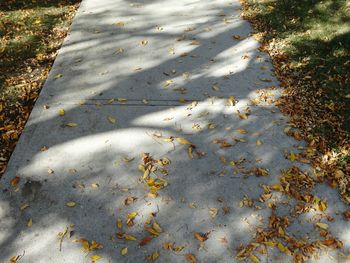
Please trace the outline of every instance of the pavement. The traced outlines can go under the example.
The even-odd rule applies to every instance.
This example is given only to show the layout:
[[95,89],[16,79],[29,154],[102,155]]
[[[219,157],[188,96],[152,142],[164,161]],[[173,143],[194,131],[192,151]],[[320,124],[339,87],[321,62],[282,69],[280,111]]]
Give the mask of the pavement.
[[[286,158],[291,152],[297,153],[306,144],[286,135],[285,129],[291,126],[274,104],[281,91],[268,55],[259,51],[259,45],[252,35],[250,25],[240,17],[241,7],[238,1],[217,0],[213,1],[183,0],[158,1],[100,0],[83,0],[67,36],[0,183],[0,262],[7,262],[12,256],[21,255],[19,262],[92,262],[143,262],[155,260],[159,262],[190,262],[189,253],[199,262],[236,262],[236,247],[251,242],[258,227],[265,228],[272,210],[265,204],[258,201],[263,191],[261,185],[277,183],[282,170],[295,165],[304,170],[312,170],[309,166]],[[336,190],[320,183],[314,190],[328,205],[327,212],[337,220],[328,223],[332,233],[344,242],[343,251],[323,252],[315,262],[341,261],[341,254],[349,250],[350,232],[349,224],[339,219],[346,206],[341,203]],[[152,178],[157,178],[161,190],[151,192],[138,168],[142,161],[142,153],[148,153],[155,160],[162,159],[167,165],[159,165]],[[314,229],[313,213],[298,217],[288,230],[301,238],[310,240],[320,238]],[[270,247],[267,254],[256,254],[262,262],[292,262],[292,258]],[[283,201],[279,213],[286,214],[296,203]],[[269,175],[257,176],[246,172],[256,168],[264,169]],[[203,233],[207,240],[200,242],[194,233]],[[253,200],[255,205],[246,204],[244,200]],[[169,243],[178,248],[169,251]]]

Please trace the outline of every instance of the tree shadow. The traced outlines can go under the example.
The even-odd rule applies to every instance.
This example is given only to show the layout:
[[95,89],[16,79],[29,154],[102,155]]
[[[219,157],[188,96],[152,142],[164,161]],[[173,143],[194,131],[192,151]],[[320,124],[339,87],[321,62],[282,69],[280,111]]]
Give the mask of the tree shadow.
[[[304,144],[289,137],[282,131],[289,123],[271,102],[279,95],[280,89],[264,89],[279,84],[271,74],[272,67],[266,54],[259,52],[257,42],[249,36],[250,26],[239,18],[239,14],[230,12],[239,8],[238,3],[228,7],[225,1],[207,4],[197,1],[188,1],[188,5],[179,4],[175,1],[169,3],[174,9],[166,9],[160,1],[142,2],[130,8],[130,2],[97,3],[85,1],[82,5],[34,109],[1,181],[0,258],[7,261],[12,255],[26,251],[23,260],[27,262],[49,261],[90,262],[82,250],[82,243],[70,242],[75,238],[84,238],[102,243],[104,248],[95,252],[103,257],[102,262],[144,262],[153,251],[159,250],[161,262],[185,262],[185,253],[193,253],[202,262],[234,261],[236,247],[251,240],[257,227],[265,227],[270,211],[266,204],[258,202],[262,189],[259,185],[276,183],[281,170],[295,164],[284,157],[285,151],[299,151]],[[148,152],[157,159],[166,157],[170,159],[169,175],[163,175],[168,184],[155,199],[148,195],[149,188],[139,181],[142,174],[138,170],[141,152]],[[136,242],[117,239],[116,219],[122,218],[124,225],[122,230],[137,237],[139,241],[150,234],[144,230],[144,223],[153,213],[163,232],[143,248]],[[176,139],[171,143],[158,138],[154,133],[163,137],[184,137],[196,146],[196,150],[206,154],[202,157],[189,158],[188,146],[179,144]],[[329,214],[344,208],[335,192],[326,188],[320,197],[329,200]],[[261,167],[269,169],[269,176],[263,177],[247,176],[239,168]],[[57,234],[72,223],[75,233],[72,238],[65,237],[60,253]],[[349,239],[344,222],[337,220],[329,226],[345,239]],[[175,253],[162,249],[164,241],[186,246],[181,252]],[[193,236],[194,232],[211,232],[203,247]],[[255,208],[240,207],[240,202],[245,195],[255,201]],[[133,227],[124,226],[127,215],[134,211],[138,213]],[[270,261],[285,256],[272,250],[266,258]],[[18,189],[9,185],[15,174],[21,178]],[[123,201],[129,196],[137,196],[137,201],[126,207]],[[313,224],[305,221],[295,228],[296,233]],[[236,106],[227,106],[228,96],[234,96],[237,101]],[[287,210],[293,207],[293,202],[286,205],[281,197],[281,208]],[[259,104],[252,103],[263,89],[265,91]],[[119,250],[126,246],[130,249],[127,256],[120,255]],[[220,140],[225,140],[232,147],[220,147]],[[70,201],[76,202],[76,207],[70,208],[65,205]],[[242,166],[234,167],[230,161],[243,162]],[[34,221],[31,228],[26,227],[29,217]],[[215,217],[208,211],[212,208],[218,209]],[[66,123],[78,123],[77,127],[67,127]],[[240,116],[237,111],[249,114],[248,118]],[[66,113],[59,117],[58,111],[63,108]],[[241,35],[242,40],[233,39],[233,35]],[[297,164],[305,170],[311,169],[306,165]],[[109,121],[109,117],[116,118],[116,123]],[[24,204],[30,204],[28,208],[21,210]],[[123,26],[115,25],[120,21],[125,22]],[[315,239],[312,228],[308,233]],[[116,11],[124,17],[115,17]],[[139,43],[148,40],[147,46]],[[90,26],[91,19],[97,22]],[[189,22],[190,15],[195,22]],[[256,145],[259,139],[263,145]]]

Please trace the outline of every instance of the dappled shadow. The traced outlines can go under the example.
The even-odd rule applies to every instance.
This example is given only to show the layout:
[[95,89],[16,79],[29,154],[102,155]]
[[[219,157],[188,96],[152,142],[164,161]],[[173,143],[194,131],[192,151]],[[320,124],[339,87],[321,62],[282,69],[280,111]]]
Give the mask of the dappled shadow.
[[[186,253],[193,253],[202,262],[226,262],[234,260],[236,247],[251,240],[256,227],[265,227],[270,211],[266,204],[257,202],[262,191],[260,184],[276,183],[281,170],[295,164],[284,157],[285,153],[298,152],[304,144],[287,136],[283,131],[289,122],[271,103],[279,94],[279,88],[266,90],[260,103],[254,103],[260,89],[278,84],[272,73],[272,68],[266,54],[259,52],[257,43],[250,35],[250,26],[239,18],[239,4],[222,1],[211,3],[189,0],[182,4],[172,0],[165,5],[155,0],[149,3],[120,1],[84,1],[68,38],[63,46],[13,155],[5,175],[1,180],[0,245],[0,259],[5,260],[25,250],[24,262],[63,262],[90,262],[82,250],[82,243],[70,242],[75,238],[84,238],[102,243],[104,248],[95,253],[102,256],[101,262],[142,262],[155,250],[159,250],[161,262],[184,262]],[[169,184],[155,198],[148,196],[149,188],[139,181],[142,174],[138,170],[142,152],[148,152],[157,159],[166,157],[170,159],[169,174],[163,176]],[[118,239],[115,234],[118,230],[116,224],[117,217],[123,219],[123,231],[134,235],[140,240],[148,235],[143,226],[152,213],[164,232],[142,248],[136,242]],[[334,191],[326,188],[320,198],[327,198],[330,212],[338,220],[343,207]],[[204,156],[191,159],[188,154],[188,146],[162,140],[171,137],[186,137]],[[302,220],[292,232],[304,232],[302,238],[316,239],[312,221]],[[242,168],[262,167],[269,170],[269,176],[259,177],[243,174]],[[65,237],[60,253],[57,234],[72,223],[75,233],[72,238]],[[350,234],[340,230],[346,226],[343,221],[335,220],[329,227],[346,242]],[[173,253],[161,248],[164,241],[186,246],[181,252]],[[210,232],[209,238],[202,247],[193,237],[193,232]],[[124,226],[127,214],[134,211],[138,213],[133,227]],[[255,201],[254,208],[240,207],[240,201],[245,195]],[[268,261],[283,259],[284,255],[273,250],[266,256]],[[286,213],[295,203],[285,204],[285,198],[277,205]],[[21,178],[18,188],[10,186],[10,180],[16,175]],[[123,204],[127,196],[136,196],[137,201],[127,206]],[[126,257],[121,256],[119,250],[126,245],[130,250]],[[227,106],[229,96],[235,96],[236,106]],[[76,207],[70,209],[65,205],[69,200],[77,203]],[[220,140],[225,140],[232,147],[220,147]],[[28,186],[27,181],[39,182],[36,187]],[[29,217],[34,221],[31,228],[26,227]],[[218,209],[216,215],[210,214],[210,208]],[[61,108],[65,110],[64,117],[57,114]],[[66,123],[76,123],[77,127],[67,127]],[[303,169],[310,169],[307,165],[298,164]],[[250,116],[239,116],[237,110]],[[24,204],[30,204],[28,208],[21,210]],[[234,166],[231,161],[243,162]]]

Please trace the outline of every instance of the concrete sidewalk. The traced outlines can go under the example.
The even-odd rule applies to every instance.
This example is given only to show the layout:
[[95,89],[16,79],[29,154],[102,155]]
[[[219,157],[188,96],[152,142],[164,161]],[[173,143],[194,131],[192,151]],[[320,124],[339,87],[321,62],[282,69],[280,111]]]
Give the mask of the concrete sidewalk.
[[[289,122],[272,103],[281,94],[267,54],[258,51],[259,44],[250,36],[251,30],[249,24],[241,19],[239,2],[226,0],[204,1],[187,0],[177,1],[83,0],[72,25],[70,33],[63,45],[12,157],[6,173],[0,182],[0,262],[7,262],[12,256],[24,254],[20,262],[91,262],[91,256],[97,255],[101,257],[97,262],[142,262],[158,258],[158,262],[186,262],[189,252],[200,262],[235,262],[236,248],[251,241],[258,226],[266,227],[271,210],[267,205],[258,201],[263,191],[261,185],[277,183],[280,171],[296,164],[284,157],[291,152],[297,153],[304,143],[287,136],[284,131]],[[328,211],[336,220],[329,224],[333,234],[344,242],[344,250],[349,249],[350,233],[348,223],[338,220],[343,207],[335,191],[319,184],[315,190],[321,198],[327,200]],[[148,153],[155,159],[170,160],[170,164],[158,167],[157,175],[161,189],[156,196],[142,180],[143,173],[139,171],[142,153]],[[313,215],[305,215],[290,226],[289,231],[309,240],[319,237],[308,217]],[[292,261],[292,258],[269,247],[269,254],[257,256],[266,262]],[[276,196],[276,202],[283,202],[278,211],[285,215],[296,203]],[[268,171],[268,176],[259,176],[247,173],[257,168]],[[208,233],[208,240],[201,242],[193,236],[195,232]],[[169,242],[179,246],[175,252],[162,247]],[[318,262],[330,262],[329,254],[324,254]],[[244,197],[255,201],[251,208],[243,201]],[[16,186],[11,185],[15,176],[21,179]],[[104,247],[91,246],[92,239]],[[138,242],[151,235],[153,240],[145,239],[141,246]],[[307,165],[297,164],[301,168],[307,170]]]

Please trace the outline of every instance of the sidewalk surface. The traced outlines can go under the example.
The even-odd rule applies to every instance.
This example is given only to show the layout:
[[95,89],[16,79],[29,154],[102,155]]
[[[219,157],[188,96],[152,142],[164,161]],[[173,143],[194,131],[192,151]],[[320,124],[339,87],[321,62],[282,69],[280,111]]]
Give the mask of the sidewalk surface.
[[[200,262],[236,262],[236,247],[251,242],[257,227],[267,227],[271,210],[266,203],[258,202],[263,189],[260,185],[278,183],[280,171],[297,164],[285,157],[305,144],[286,135],[288,121],[272,103],[280,93],[268,56],[258,50],[259,45],[250,34],[251,29],[248,23],[240,18],[240,5],[238,1],[217,0],[213,1],[186,0],[154,1],[104,0],[83,0],[72,25],[71,30],[58,56],[9,164],[7,172],[0,182],[0,261],[5,262],[15,255],[24,255],[20,262],[90,262],[93,255],[101,256],[98,262],[146,262],[148,256],[161,262],[186,262],[189,252]],[[288,231],[308,240],[319,238],[319,233],[315,232],[311,214],[304,214],[290,225]],[[344,208],[335,191],[324,185],[315,188],[322,199],[327,200],[329,212],[336,220]],[[349,228],[345,221],[326,222],[335,236],[341,239],[347,249],[350,239]],[[164,165],[152,164],[159,169],[148,177],[141,172],[142,153],[148,153],[155,160],[162,159]],[[270,247],[267,255],[257,255],[263,262],[292,261],[290,257]],[[275,195],[275,201],[284,200],[277,211],[286,216],[296,203]],[[194,237],[196,232],[205,234],[203,243]],[[175,244],[172,252],[163,248],[167,242]],[[329,255],[322,255],[318,262],[331,262]],[[304,171],[310,168],[306,165],[298,164]],[[102,246],[91,245],[92,239]],[[21,179],[16,185],[15,175]]]

